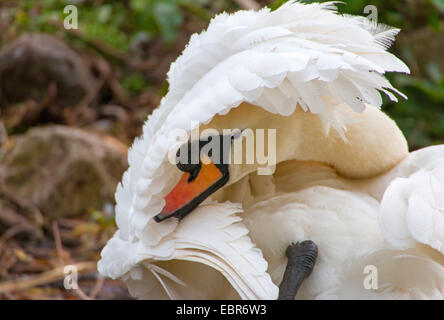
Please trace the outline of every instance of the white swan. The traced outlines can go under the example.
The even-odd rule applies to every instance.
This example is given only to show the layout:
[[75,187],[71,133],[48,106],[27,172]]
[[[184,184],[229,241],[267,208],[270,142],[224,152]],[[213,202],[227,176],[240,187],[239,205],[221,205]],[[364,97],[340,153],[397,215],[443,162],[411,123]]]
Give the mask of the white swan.
[[[376,108],[381,105],[380,90],[396,101],[393,91],[398,93],[382,75],[387,71],[408,72],[408,67],[386,51],[398,30],[374,24],[363,18],[337,15],[333,3],[304,5],[291,0],[277,10],[241,11],[231,15],[221,14],[212,20],[207,31],[192,37],[187,47],[168,72],[170,91],[145,124],[143,136],[135,141],[129,153],[130,166],[116,192],[116,221],[119,229],[103,250],[98,269],[105,276],[124,279],[135,296],[143,298],[221,298],[276,299],[286,264],[285,251],[291,242],[309,239],[318,245],[319,255],[312,273],[299,289],[296,298],[444,298],[444,200],[444,146],[431,147],[409,154],[404,137],[394,122]],[[169,139],[172,130],[184,129],[191,141],[194,133],[211,127],[219,134],[229,128],[250,129],[276,129],[276,171],[271,175],[258,175],[258,163],[217,166],[209,164],[175,166],[168,161],[168,152],[184,143]],[[363,271],[368,265],[376,266],[378,273],[377,289],[365,289]],[[234,155],[234,142],[225,154]],[[172,213],[185,219],[167,218]],[[243,133],[235,139],[248,139]]]

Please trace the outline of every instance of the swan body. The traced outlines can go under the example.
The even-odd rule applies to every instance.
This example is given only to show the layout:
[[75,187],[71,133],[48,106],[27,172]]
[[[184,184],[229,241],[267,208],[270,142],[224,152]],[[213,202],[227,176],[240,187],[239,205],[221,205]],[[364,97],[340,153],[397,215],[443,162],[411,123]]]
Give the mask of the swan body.
[[[335,170],[327,166],[309,162],[287,163],[279,168],[274,176],[276,188],[282,186],[272,197],[256,202],[246,209],[242,220],[250,231],[250,237],[257,246],[261,248],[265,258],[269,263],[268,270],[276,284],[280,282],[286,263],[284,252],[286,243],[310,239],[319,245],[319,256],[315,269],[296,297],[305,299],[444,299],[444,259],[442,247],[443,222],[442,206],[435,203],[440,201],[442,189],[434,180],[443,179],[433,172],[442,170],[443,146],[427,148],[411,154],[397,166],[385,174],[371,179],[350,180],[339,176]],[[377,290],[366,289],[363,284],[366,266],[376,266],[379,278]],[[415,216],[410,222],[408,217],[409,207],[417,202],[428,204],[432,208],[410,209]],[[420,158],[430,161],[428,169],[421,168]],[[418,194],[419,189],[424,190],[425,196]],[[427,179],[427,182],[418,183],[418,179]],[[436,168],[435,160],[442,161]],[[413,194],[421,199],[415,200]]]
[[[241,11],[231,15],[223,14],[213,18],[206,32],[191,37],[190,43],[168,72],[170,91],[144,125],[143,135],[135,141],[129,152],[129,167],[116,191],[116,222],[119,229],[105,247],[98,265],[99,272],[107,277],[124,279],[135,296],[148,299],[177,298],[215,299],[219,298],[276,299],[285,264],[285,249],[291,242],[310,239],[319,245],[319,256],[314,271],[300,289],[297,298],[444,298],[444,203],[441,196],[444,183],[444,146],[437,146],[409,153],[405,139],[396,124],[377,108],[382,104],[380,91],[396,101],[395,93],[401,94],[383,77],[385,72],[409,72],[406,65],[386,51],[398,30],[374,24],[363,18],[337,15],[333,3],[305,5],[290,1],[277,10]],[[266,129],[276,129],[276,164],[271,175],[258,174],[261,164],[229,164],[229,180],[182,220],[172,219],[156,222],[155,217],[165,206],[165,198],[182,174],[168,159],[168,152],[207,127],[219,132],[224,129],[237,128]],[[379,275],[378,288],[370,290],[363,287],[363,269],[369,265],[376,265]],[[187,134],[179,141],[169,138],[174,129],[183,129]]]

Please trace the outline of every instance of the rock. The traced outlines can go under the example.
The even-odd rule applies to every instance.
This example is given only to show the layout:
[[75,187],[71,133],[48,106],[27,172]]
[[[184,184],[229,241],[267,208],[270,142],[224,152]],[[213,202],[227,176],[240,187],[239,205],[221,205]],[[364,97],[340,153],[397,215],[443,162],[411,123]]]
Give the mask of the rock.
[[127,167],[127,148],[117,140],[111,137],[73,128],[61,126],[52,126],[29,130],[25,135],[17,137],[11,150],[7,151],[0,166],[0,183],[2,188],[17,198],[30,203],[39,208],[43,215],[54,218],[78,216],[89,212],[93,209],[102,210],[108,203],[114,203],[114,194],[117,184],[120,180],[124,171]]
[[64,42],[57,38],[49,35],[36,33],[25,35],[5,46],[0,53],[0,101],[5,105],[13,104],[29,100],[35,100],[38,104],[45,98],[51,85],[55,84],[56,96],[54,100],[58,106],[75,106],[87,95],[91,93],[94,86],[94,79],[80,55],[68,47]]

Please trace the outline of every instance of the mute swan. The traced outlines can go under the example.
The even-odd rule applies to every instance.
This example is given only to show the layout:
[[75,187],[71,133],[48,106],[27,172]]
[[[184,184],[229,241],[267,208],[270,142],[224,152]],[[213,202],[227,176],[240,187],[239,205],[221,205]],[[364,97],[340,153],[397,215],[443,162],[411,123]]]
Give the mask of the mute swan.
[[[374,24],[363,18],[336,14],[334,3],[304,5],[290,0],[277,10],[243,11],[215,16],[205,32],[192,36],[188,45],[169,71],[169,92],[145,124],[142,137],[136,139],[129,153],[130,166],[116,192],[116,222],[119,229],[103,249],[98,268],[101,275],[126,280],[132,295],[149,299],[174,298],[218,299],[223,298],[276,299],[287,262],[285,250],[298,241],[311,240],[319,249],[315,266],[299,279],[289,276],[299,286],[296,298],[444,298],[444,292],[444,146],[429,147],[409,154],[406,141],[395,123],[377,108],[382,104],[379,90],[395,100],[394,92],[399,94],[383,76],[385,72],[409,72],[406,65],[386,51],[398,30]],[[276,161],[266,168],[257,161],[250,164],[216,164],[214,154],[202,152],[197,163],[170,163],[169,154],[182,155],[182,146],[197,144],[199,154],[206,141],[225,140],[224,129],[241,129],[240,133],[228,135],[228,148],[222,143],[220,158],[231,160],[241,144],[235,143],[252,137],[261,140],[256,129],[275,130],[276,139],[264,142],[265,150],[275,150]],[[364,287],[367,266],[375,266],[379,280],[371,289]],[[171,132],[181,128],[186,133],[178,140],[171,139]],[[213,135],[198,136],[206,129],[212,129]],[[240,148],[241,156],[248,157],[248,149]]]

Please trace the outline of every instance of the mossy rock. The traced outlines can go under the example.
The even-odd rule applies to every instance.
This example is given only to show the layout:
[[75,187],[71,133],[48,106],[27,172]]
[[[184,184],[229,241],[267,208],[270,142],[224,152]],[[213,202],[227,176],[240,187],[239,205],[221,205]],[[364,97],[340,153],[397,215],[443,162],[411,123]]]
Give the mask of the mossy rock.
[[19,136],[14,139],[14,146],[6,153],[0,166],[0,182],[3,188],[20,200],[30,203],[38,207],[44,215],[55,218],[79,216],[94,210],[101,210],[105,204],[114,202],[114,194],[117,184],[120,180],[124,171],[127,167],[127,147],[111,137],[97,134],[79,129],[61,126],[51,126],[32,129],[23,136]]
[[88,67],[84,62],[81,56],[59,39],[53,36],[37,33],[24,35],[4,47],[0,53],[0,101],[5,105],[14,104],[29,100],[33,100],[40,103],[47,94],[49,86],[55,83],[57,105],[61,107],[69,106],[73,107],[80,103],[84,97],[92,92],[94,85],[94,79]]

